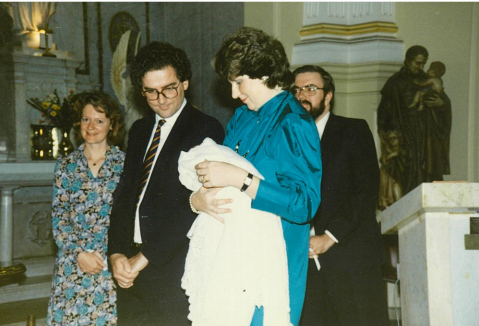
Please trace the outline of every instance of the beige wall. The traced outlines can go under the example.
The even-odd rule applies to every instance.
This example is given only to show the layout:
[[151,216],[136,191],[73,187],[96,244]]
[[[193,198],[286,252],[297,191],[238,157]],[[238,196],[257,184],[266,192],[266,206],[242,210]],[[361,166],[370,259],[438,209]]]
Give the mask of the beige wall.
[[[479,131],[479,91],[479,3],[419,3],[401,2],[395,4],[395,21],[399,29],[396,36],[403,41],[405,50],[412,45],[419,44],[425,46],[430,54],[427,68],[432,61],[441,61],[445,63],[447,70],[443,78],[446,92],[452,100],[453,117],[451,141],[451,176],[446,176],[446,180],[465,180],[473,182],[479,182]],[[299,32],[302,26],[303,3],[276,3],[246,2],[245,7],[245,25],[259,28],[276,37],[283,43],[290,61],[294,44],[300,41]],[[353,103],[353,101],[342,100],[338,95],[338,103]],[[352,112],[352,108],[348,108],[337,113]],[[370,115],[363,117],[371,122]]]

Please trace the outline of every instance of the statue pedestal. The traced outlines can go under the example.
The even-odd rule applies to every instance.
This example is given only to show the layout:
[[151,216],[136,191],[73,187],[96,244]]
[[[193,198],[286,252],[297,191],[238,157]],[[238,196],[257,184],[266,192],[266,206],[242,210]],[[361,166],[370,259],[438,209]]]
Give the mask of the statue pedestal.
[[404,326],[439,325],[478,325],[479,317],[479,298],[474,290],[479,288],[479,250],[465,250],[465,235],[470,234],[470,218],[477,215],[479,208],[479,183],[423,183],[380,214],[382,233],[398,233],[399,237],[400,268],[398,272],[400,281],[402,322]]

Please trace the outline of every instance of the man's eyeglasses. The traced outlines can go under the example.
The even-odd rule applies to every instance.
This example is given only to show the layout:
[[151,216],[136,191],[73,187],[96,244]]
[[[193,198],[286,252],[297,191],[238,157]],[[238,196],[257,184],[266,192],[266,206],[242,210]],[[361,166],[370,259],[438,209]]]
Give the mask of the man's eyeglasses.
[[325,89],[323,88],[321,88],[314,85],[305,85],[307,86],[299,87],[293,87],[291,91],[295,97],[299,96],[302,91],[305,96],[311,96],[315,95],[317,90],[321,89]]
[[155,89],[150,89],[144,90],[141,92],[143,96],[147,98],[147,100],[152,101],[156,100],[158,99],[160,94],[162,94],[165,98],[169,99],[174,98],[178,96],[178,90],[177,90],[181,83],[180,81],[177,86],[169,86],[164,88],[160,91],[159,91]]

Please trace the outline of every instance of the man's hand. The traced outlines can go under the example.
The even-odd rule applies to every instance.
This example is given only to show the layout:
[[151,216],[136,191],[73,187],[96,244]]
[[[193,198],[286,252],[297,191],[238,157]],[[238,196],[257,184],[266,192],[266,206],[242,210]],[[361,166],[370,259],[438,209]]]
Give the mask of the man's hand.
[[138,273],[137,274],[147,266],[149,262],[147,258],[140,252],[139,253],[132,257],[128,259],[129,263],[131,267],[131,272],[136,273]]
[[100,253],[96,251],[92,253],[88,252],[83,252],[79,254],[77,260],[77,264],[81,271],[94,275],[100,273],[105,266],[103,259]]
[[333,239],[326,234],[322,234],[324,235],[315,236],[311,236],[310,239],[310,248],[313,249],[309,251],[309,258],[311,259],[320,254],[322,254],[328,251],[335,243]]
[[125,255],[121,254],[114,254],[110,256],[110,261],[112,265],[113,273],[114,278],[116,279],[120,287],[124,288],[128,288],[132,286],[134,281],[140,272],[136,271],[133,271],[129,261]]

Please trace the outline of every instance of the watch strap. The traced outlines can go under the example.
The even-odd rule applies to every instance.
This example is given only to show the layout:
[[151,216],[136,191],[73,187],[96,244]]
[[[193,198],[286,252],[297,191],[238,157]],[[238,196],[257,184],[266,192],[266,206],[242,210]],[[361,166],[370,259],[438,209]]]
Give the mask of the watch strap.
[[246,191],[247,189],[251,184],[253,180],[253,175],[250,173],[248,173],[248,174],[244,181],[242,188],[239,190],[242,192]]

